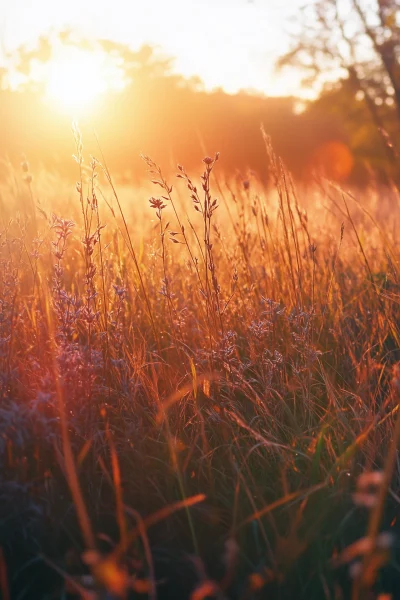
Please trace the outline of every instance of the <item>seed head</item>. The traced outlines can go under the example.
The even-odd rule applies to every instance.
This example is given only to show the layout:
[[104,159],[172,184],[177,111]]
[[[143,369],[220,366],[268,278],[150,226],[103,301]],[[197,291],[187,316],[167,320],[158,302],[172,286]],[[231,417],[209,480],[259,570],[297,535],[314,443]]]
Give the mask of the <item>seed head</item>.
[[150,207],[160,211],[166,207],[166,203],[165,205],[163,201],[161,198],[150,197],[152,198],[149,199]]

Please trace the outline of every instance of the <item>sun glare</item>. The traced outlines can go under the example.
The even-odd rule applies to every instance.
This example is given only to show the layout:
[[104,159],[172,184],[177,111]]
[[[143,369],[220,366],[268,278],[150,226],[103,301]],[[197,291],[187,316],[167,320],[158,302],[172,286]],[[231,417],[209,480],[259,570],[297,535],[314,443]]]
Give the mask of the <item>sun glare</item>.
[[45,76],[46,97],[61,110],[70,114],[76,116],[88,111],[101,96],[115,86],[115,81],[112,80],[112,65],[107,64],[107,57],[102,52],[84,50],[72,47],[59,50],[49,62]]

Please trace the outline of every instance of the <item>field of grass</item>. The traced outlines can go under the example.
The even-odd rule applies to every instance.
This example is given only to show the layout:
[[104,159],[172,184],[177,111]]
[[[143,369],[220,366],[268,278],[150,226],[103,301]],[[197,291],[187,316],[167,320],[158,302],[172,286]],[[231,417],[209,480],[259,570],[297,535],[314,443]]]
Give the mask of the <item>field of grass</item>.
[[396,447],[400,430],[397,414],[400,387],[399,242],[400,193],[394,186],[349,191],[321,178],[307,187],[296,185],[268,146],[272,181],[264,185],[252,175],[226,179],[218,155],[199,160],[199,172],[187,174],[183,165],[169,178],[149,158],[144,157],[150,180],[139,189],[117,186],[104,161],[86,157],[77,131],[76,189],[45,173],[32,173],[25,162],[0,184],[0,474],[0,583],[3,599],[127,598],[338,599],[399,598],[398,550],[400,482]]

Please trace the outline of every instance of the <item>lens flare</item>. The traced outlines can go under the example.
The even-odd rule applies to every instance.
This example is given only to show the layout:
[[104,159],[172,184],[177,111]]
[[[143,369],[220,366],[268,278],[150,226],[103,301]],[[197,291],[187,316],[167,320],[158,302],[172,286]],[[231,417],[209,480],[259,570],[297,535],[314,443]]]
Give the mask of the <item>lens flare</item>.
[[345,181],[350,175],[354,166],[354,159],[349,147],[342,142],[338,141],[331,141],[321,145],[312,157],[312,166],[323,173],[327,177]]

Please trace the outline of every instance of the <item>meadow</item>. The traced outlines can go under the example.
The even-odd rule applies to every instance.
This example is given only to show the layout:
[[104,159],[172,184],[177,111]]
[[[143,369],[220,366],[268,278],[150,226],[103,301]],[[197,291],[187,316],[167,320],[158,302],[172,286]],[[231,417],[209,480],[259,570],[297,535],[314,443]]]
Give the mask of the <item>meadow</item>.
[[295,183],[264,135],[270,178],[262,183],[253,173],[224,176],[223,155],[199,156],[198,171],[186,172],[183,157],[174,174],[164,175],[163,167],[143,156],[149,179],[140,186],[118,185],[104,156],[87,157],[79,129],[75,129],[76,186],[29,165],[3,165],[6,173],[0,185],[0,458],[2,483],[0,489],[0,584],[3,598],[157,598],[308,599],[387,599],[399,597],[398,534],[399,487],[397,448],[400,433],[399,246],[400,189],[371,180],[364,188],[341,187],[317,173],[309,185]]

